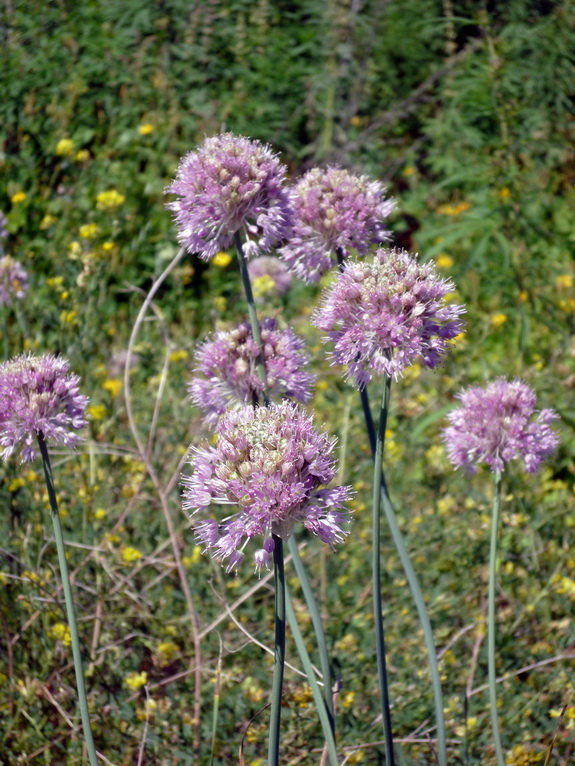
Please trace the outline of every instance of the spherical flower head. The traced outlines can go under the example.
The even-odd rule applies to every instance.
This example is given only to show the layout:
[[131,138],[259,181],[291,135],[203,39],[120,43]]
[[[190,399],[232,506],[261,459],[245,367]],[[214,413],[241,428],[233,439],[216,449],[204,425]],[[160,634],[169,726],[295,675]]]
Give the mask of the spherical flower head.
[[[188,388],[192,401],[204,413],[206,423],[214,425],[232,403],[252,404],[260,399],[264,387],[257,370],[258,347],[254,340],[249,323],[243,323],[230,331],[219,331],[211,338],[200,345],[195,355],[197,377],[192,380]],[[262,321],[260,331],[269,392],[270,396],[278,398],[291,398],[305,404],[311,398],[315,377],[302,369],[309,361],[304,351],[304,341],[290,329],[278,330],[276,319],[266,318]]]
[[183,477],[183,507],[194,514],[205,510],[212,504],[237,506],[237,512],[219,521],[210,518],[196,524],[197,540],[219,561],[227,563],[227,570],[231,571],[244,560],[244,547],[252,537],[264,538],[254,555],[256,571],[267,566],[274,548],[273,534],[285,540],[290,537],[295,523],[300,522],[332,547],[347,535],[348,511],[343,507],[353,494],[351,488],[342,486],[325,488],[336,476],[336,461],[333,455],[336,440],[316,430],[310,417],[299,406],[289,402],[263,407],[246,405],[226,413],[216,427],[217,446],[194,450],[191,457],[192,475]]
[[373,373],[384,374],[397,379],[419,357],[428,368],[435,368],[446,353],[447,343],[462,331],[463,324],[459,317],[465,311],[464,307],[445,303],[445,296],[454,290],[454,282],[438,277],[433,263],[420,263],[417,258],[404,251],[379,249],[373,258],[364,260],[352,259],[345,262],[344,268],[333,285],[325,291],[321,303],[312,320],[320,329],[329,333],[325,340],[334,342],[332,356],[335,363],[348,365],[346,374],[361,388],[370,381]]
[[248,262],[248,270],[252,285],[254,297],[259,297],[267,294],[274,293],[279,296],[286,294],[292,285],[292,277],[287,267],[279,258],[272,256],[260,256]]
[[372,243],[380,243],[390,238],[383,222],[395,208],[395,201],[385,198],[385,189],[380,182],[371,180],[366,176],[357,176],[344,169],[330,166],[326,169],[315,168],[307,172],[297,184],[291,194],[294,213],[293,231],[288,243],[280,249],[280,255],[293,272],[306,283],[317,283],[323,273],[332,267],[338,248],[344,257],[349,256],[351,249],[365,255]]
[[552,409],[541,410],[534,419],[536,396],[530,386],[519,380],[510,381],[501,378],[484,387],[472,386],[458,394],[462,406],[450,412],[447,417],[451,424],[442,431],[449,458],[456,468],[464,467],[469,474],[474,474],[481,463],[487,463],[493,472],[503,472],[506,462],[522,458],[526,472],[532,473],[537,471],[541,464],[558,446],[557,433],[551,429],[551,423],[559,417]]
[[245,238],[244,251],[246,258],[269,251],[290,232],[291,208],[288,192],[283,188],[286,169],[269,147],[257,141],[227,133],[205,139],[200,147],[183,158],[178,168],[176,178],[165,191],[180,197],[166,206],[173,211],[180,243],[191,253],[198,253],[203,259],[208,260],[231,245],[235,232],[242,232]]
[[20,262],[9,256],[5,256],[0,259],[0,306],[4,304],[10,306],[14,299],[21,300],[24,298],[28,289],[28,274]]
[[80,394],[78,389],[79,377],[69,372],[69,362],[50,354],[40,356],[30,355],[19,356],[0,364],[0,445],[3,449],[1,455],[6,461],[21,444],[21,462],[34,460],[36,453],[35,445],[38,433],[42,433],[46,441],[74,448],[80,439],[77,431],[86,425],[85,411],[89,400]]

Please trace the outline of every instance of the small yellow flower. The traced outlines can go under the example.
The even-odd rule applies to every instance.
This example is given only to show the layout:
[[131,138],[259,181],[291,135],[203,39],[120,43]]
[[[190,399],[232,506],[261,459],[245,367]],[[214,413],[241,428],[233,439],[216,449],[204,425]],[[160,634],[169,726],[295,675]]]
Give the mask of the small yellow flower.
[[107,191],[100,192],[97,196],[97,208],[100,210],[106,210],[113,209],[120,206],[124,203],[126,198],[116,190],[112,189]]
[[88,150],[84,149],[77,151],[75,158],[76,162],[84,163],[88,161],[90,157],[90,154]]
[[64,324],[69,324],[74,325],[78,323],[77,318],[77,311],[73,310],[68,310],[70,311],[65,310],[60,313],[60,321]]
[[125,683],[128,688],[134,691],[138,690],[147,684],[148,680],[147,674],[145,671],[140,673],[135,672],[128,675],[125,679]]
[[70,630],[69,626],[61,622],[58,622],[51,626],[48,632],[49,636],[55,640],[61,641],[64,646],[69,646],[71,643],[71,637]]
[[102,388],[110,393],[114,397],[118,396],[123,386],[123,381],[120,379],[106,379],[102,385]]
[[359,115],[355,115],[351,117],[349,121],[351,126],[357,127],[361,126],[363,122],[363,118]]
[[98,521],[99,521],[103,520],[106,516],[107,515],[107,511],[103,508],[99,508],[95,510],[94,515],[94,519]]
[[352,691],[349,691],[342,694],[341,699],[342,704],[344,708],[349,708],[353,704],[356,692]]
[[25,480],[21,477],[17,477],[10,482],[8,486],[8,491],[12,493],[25,486]]
[[57,218],[49,214],[47,214],[42,220],[40,223],[40,229],[42,230],[46,230],[52,225],[57,222]]
[[221,251],[214,256],[213,261],[214,265],[223,268],[227,267],[232,261],[232,258],[227,252]]
[[557,276],[555,281],[557,289],[567,289],[573,287],[573,277],[570,273]]
[[160,661],[160,665],[164,666],[170,663],[178,652],[179,652],[180,648],[177,644],[171,641],[165,641],[159,643],[157,647],[157,651],[159,656]]
[[18,192],[17,192],[11,196],[11,201],[13,204],[17,204],[22,202],[26,200],[27,196],[25,192],[21,191],[20,191]]
[[408,177],[414,174],[415,172],[415,167],[410,165],[404,168],[403,173],[404,176]]
[[110,252],[114,249],[115,245],[115,242],[111,241],[105,241],[102,245],[102,249],[106,252]]
[[135,562],[142,558],[142,553],[137,549],[133,547],[125,547],[122,552],[122,559],[124,563],[129,564]]
[[443,268],[447,269],[451,268],[454,264],[454,259],[446,253],[441,253],[436,257],[436,262],[438,267],[443,269]]
[[143,136],[145,136],[151,134],[155,129],[153,125],[149,123],[143,123],[145,124],[141,124],[138,128],[138,133]]
[[527,301],[529,297],[529,294],[527,290],[522,290],[519,295],[519,300],[522,304],[523,303]]
[[67,138],[64,138],[59,140],[56,146],[55,154],[59,156],[68,156],[74,154],[74,144],[72,140]]
[[179,350],[171,353],[169,359],[173,362],[183,361],[188,359],[189,355],[188,351],[184,350]]
[[85,239],[91,239],[95,237],[99,230],[99,227],[94,222],[89,224],[85,224],[80,227],[79,232],[80,236]]
[[93,404],[88,407],[88,412],[92,420],[97,421],[102,420],[106,416],[107,408],[103,405],[99,405]]
[[507,200],[510,196],[511,193],[509,188],[508,187],[504,187],[499,190],[499,196],[502,201]]
[[257,277],[253,280],[252,285],[254,297],[261,297],[268,294],[274,290],[276,286],[276,283],[271,276],[267,275],[261,275],[263,276]]
[[494,329],[498,329],[500,327],[506,322],[508,318],[506,314],[502,313],[496,313],[491,318],[491,325]]
[[226,310],[227,306],[227,301],[225,296],[215,296],[213,300],[215,308],[218,312],[222,313]]

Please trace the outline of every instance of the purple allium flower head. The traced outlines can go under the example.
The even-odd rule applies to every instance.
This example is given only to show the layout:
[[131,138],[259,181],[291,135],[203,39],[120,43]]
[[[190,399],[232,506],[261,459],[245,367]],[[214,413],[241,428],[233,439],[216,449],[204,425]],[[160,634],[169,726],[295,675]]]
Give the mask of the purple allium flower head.
[[19,356],[0,364],[0,446],[4,448],[1,455],[4,460],[8,459],[15,451],[19,443],[23,443],[21,450],[21,462],[30,461],[36,457],[35,445],[37,434],[42,432],[46,440],[70,447],[75,447],[81,437],[75,432],[86,425],[85,412],[89,400],[86,396],[80,395],[78,387],[79,377],[69,372],[69,362],[50,354],[39,356],[30,354]]
[[255,297],[272,292],[280,296],[284,295],[290,288],[292,284],[292,277],[287,267],[279,258],[272,256],[259,256],[248,263],[248,270]]
[[536,472],[543,460],[553,452],[558,444],[557,434],[551,428],[551,423],[559,417],[552,409],[539,410],[536,419],[532,419],[535,412],[536,397],[534,391],[525,383],[519,380],[510,381],[500,378],[484,387],[472,386],[457,395],[463,405],[447,415],[450,425],[442,431],[449,458],[456,468],[464,467],[470,475],[475,473],[478,465],[484,462],[488,464],[493,472],[501,472],[509,460],[522,459],[528,473]]
[[8,236],[7,224],[7,220],[5,214],[0,210],[0,240],[4,239]]
[[244,406],[226,413],[216,426],[217,446],[193,450],[190,461],[194,474],[183,477],[183,508],[195,514],[213,504],[238,506],[238,511],[219,521],[212,519],[199,522],[195,528],[197,539],[218,560],[227,562],[227,570],[231,571],[243,561],[245,544],[253,537],[263,537],[262,544],[253,557],[257,571],[267,565],[274,548],[272,533],[287,541],[296,522],[300,522],[332,547],[346,536],[349,513],[343,506],[352,496],[352,488],[343,486],[325,488],[336,476],[336,462],[333,452],[336,440],[316,430],[310,417],[297,405],[286,401],[266,407]]
[[257,255],[260,251],[268,252],[289,233],[292,215],[288,192],[284,187],[285,167],[269,147],[257,141],[229,133],[207,138],[198,149],[186,155],[180,163],[175,180],[166,189],[180,198],[166,206],[174,212],[179,242],[190,252],[198,254],[207,261],[221,250],[225,250],[232,244],[234,234],[241,230],[245,236],[244,253],[247,258]]
[[364,260],[349,259],[332,286],[326,289],[320,306],[313,317],[314,324],[330,334],[326,339],[334,342],[333,359],[335,363],[349,365],[345,377],[353,377],[360,389],[370,381],[373,373],[380,374],[385,373],[396,380],[419,356],[427,367],[434,368],[439,364],[446,350],[447,341],[460,334],[463,325],[459,317],[465,310],[463,306],[449,305],[443,300],[454,288],[453,282],[439,277],[432,263],[420,263],[417,258],[404,251],[379,249],[373,258]]
[[395,202],[384,197],[385,189],[380,182],[371,180],[366,176],[357,176],[344,169],[331,167],[326,169],[314,168],[307,172],[296,185],[292,193],[294,216],[293,232],[287,244],[280,249],[280,255],[289,267],[300,278],[309,283],[317,283],[322,274],[334,264],[335,250],[339,249],[346,258],[352,248],[360,254],[365,254],[372,243],[382,242],[390,238],[382,222],[395,209]]
[[[188,388],[192,400],[205,414],[205,422],[213,425],[232,403],[253,403],[258,400],[263,392],[263,384],[256,367],[258,351],[249,323],[243,323],[230,331],[217,331],[213,337],[200,345],[195,355],[196,365],[195,369],[202,377],[193,378]],[[269,391],[270,395],[280,398],[293,398],[305,404],[311,397],[315,377],[302,369],[309,361],[304,351],[304,341],[290,329],[278,330],[276,319],[266,318],[261,322],[261,337]]]
[[28,288],[28,274],[20,262],[9,256],[0,257],[0,306],[4,304],[10,306],[13,299],[23,300]]

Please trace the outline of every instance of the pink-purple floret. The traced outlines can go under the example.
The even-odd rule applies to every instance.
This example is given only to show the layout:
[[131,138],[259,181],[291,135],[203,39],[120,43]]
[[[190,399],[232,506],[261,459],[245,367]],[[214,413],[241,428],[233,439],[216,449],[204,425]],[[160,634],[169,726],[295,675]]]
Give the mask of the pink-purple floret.
[[404,251],[379,249],[373,258],[361,260],[350,259],[333,285],[326,290],[320,305],[313,318],[314,324],[329,335],[324,339],[334,344],[332,355],[334,363],[348,365],[346,374],[361,388],[371,380],[373,374],[385,374],[397,380],[406,368],[420,358],[427,367],[433,368],[440,364],[446,352],[448,341],[456,337],[464,328],[460,315],[465,311],[464,307],[445,303],[445,297],[455,289],[453,283],[436,275],[433,263],[419,263],[416,257]]
[[268,252],[289,234],[292,214],[288,191],[284,188],[286,169],[269,147],[257,141],[227,133],[207,138],[198,149],[189,153],[181,160],[175,180],[167,187],[167,193],[176,195],[179,199],[166,205],[173,213],[180,243],[188,251],[208,260],[231,245],[236,232],[240,232],[244,238],[243,250],[247,259],[264,252]]
[[469,474],[474,474],[480,464],[486,463],[493,472],[501,472],[510,460],[522,459],[527,473],[536,472],[544,460],[553,453],[558,444],[558,436],[550,425],[559,417],[552,409],[540,410],[534,420],[536,399],[533,389],[522,381],[500,378],[484,387],[472,386],[457,395],[462,405],[448,414],[449,426],[444,429],[443,436],[450,460],[456,468],[464,467]]
[[336,476],[336,461],[333,455],[335,439],[315,429],[311,418],[298,405],[284,402],[266,407],[243,406],[224,415],[216,426],[217,446],[192,450],[190,463],[193,469],[192,475],[183,477],[183,508],[194,514],[207,509],[211,504],[237,506],[240,510],[219,521],[211,519],[195,523],[197,541],[230,571],[243,563],[245,545],[252,537],[263,537],[262,543],[254,555],[256,571],[268,566],[274,547],[273,534],[287,541],[296,522],[301,522],[306,528],[332,547],[347,535],[346,523],[350,515],[343,506],[352,496],[351,488],[343,486],[325,488]]
[[9,256],[0,257],[0,306],[3,305],[11,306],[14,299],[21,300],[25,297],[29,285],[28,274],[20,262]]
[[74,448],[81,438],[77,432],[86,425],[85,412],[89,399],[78,392],[79,377],[69,372],[69,362],[49,354],[38,356],[30,354],[16,357],[0,365],[0,445],[3,449],[1,455],[5,461],[20,447],[21,462],[35,460],[37,436],[41,431],[46,441]]

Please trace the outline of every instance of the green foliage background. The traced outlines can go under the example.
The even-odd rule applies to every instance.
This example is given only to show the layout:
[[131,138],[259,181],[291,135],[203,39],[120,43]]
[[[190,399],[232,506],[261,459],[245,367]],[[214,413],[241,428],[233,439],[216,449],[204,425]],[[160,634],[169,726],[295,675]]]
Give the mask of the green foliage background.
[[[193,753],[193,642],[158,497],[128,430],[121,380],[128,337],[145,291],[178,250],[163,193],[182,155],[222,128],[270,142],[295,176],[317,163],[337,163],[384,180],[399,206],[392,224],[395,243],[435,259],[468,307],[468,330],[439,374],[415,369],[394,388],[388,471],[402,522],[425,591],[442,657],[452,764],[493,763],[486,691],[468,696],[487,676],[483,642],[491,480],[484,473],[471,480],[452,474],[438,437],[443,415],[463,384],[519,374],[536,388],[541,403],[561,413],[561,448],[541,475],[527,478],[516,469],[506,478],[498,605],[500,674],[542,663],[500,684],[504,740],[510,764],[543,763],[553,744],[552,763],[569,764],[574,756],[575,702],[572,680],[575,584],[573,485],[574,473],[575,302],[573,265],[575,192],[575,4],[571,1],[480,3],[469,0],[237,1],[130,0],[42,3],[31,0],[1,6],[0,207],[8,216],[7,252],[24,263],[33,284],[18,313],[4,309],[4,335],[8,350],[58,351],[69,358],[95,408],[86,448],[56,460],[67,539],[94,550],[71,546],[97,741],[112,764],[136,763],[146,721],[146,696],[129,682],[132,673],[147,673],[154,707],[148,709],[144,764],[205,763],[209,758],[213,687],[221,652],[223,674],[215,762],[235,764],[242,732],[267,700],[270,670],[262,651],[229,620],[223,608],[255,585],[249,566],[234,580],[199,555],[173,489],[169,498],[202,627],[225,617],[202,641],[203,692],[200,755]],[[2,656],[0,761],[11,763],[81,763],[81,747],[63,713],[76,717],[70,651],[54,627],[63,621],[62,603],[54,596],[55,560],[38,466],[1,465],[3,593],[0,597]],[[304,553],[325,607],[328,637],[343,684],[338,703],[340,742],[351,762],[382,763],[372,634],[368,565],[370,468],[357,398],[325,360],[324,348],[307,320],[319,291],[297,284],[284,301],[264,307],[307,337],[320,381],[313,409],[342,442],[342,479],[357,487],[352,538],[333,556],[308,539]],[[214,325],[229,326],[243,313],[235,264],[222,269],[189,257],[159,292],[153,321],[144,323],[131,376],[133,407],[144,436],[149,432],[159,384],[164,387],[149,457],[167,485],[189,443],[209,437],[185,397],[194,347]],[[388,542],[385,593],[394,723],[404,764],[433,764],[430,687],[415,614],[397,557]],[[305,684],[293,673],[287,676],[282,747],[285,763],[318,763],[321,735]],[[272,642],[272,596],[265,584],[236,611],[239,622],[265,645]],[[246,763],[259,763],[266,753],[266,712],[250,725],[245,746]],[[97,194],[114,189],[126,199],[119,205],[103,209]],[[81,236],[90,223],[98,227],[94,237]],[[143,555],[130,563],[132,548]]]

